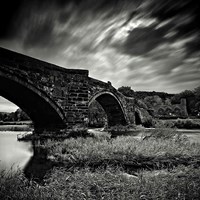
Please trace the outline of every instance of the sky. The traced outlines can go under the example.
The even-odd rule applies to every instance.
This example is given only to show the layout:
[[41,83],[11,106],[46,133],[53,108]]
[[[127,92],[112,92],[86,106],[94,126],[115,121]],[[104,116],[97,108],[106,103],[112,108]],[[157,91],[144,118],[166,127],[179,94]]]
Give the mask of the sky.
[[[195,0],[95,0],[31,0],[27,1],[23,0],[9,0],[0,2],[0,46],[33,57],[67,68],[77,68],[89,70],[89,76],[104,81],[110,81],[114,87],[129,86],[136,91],[161,91],[171,93],[177,93],[188,89],[192,89],[200,85],[200,2]],[[10,108],[10,110],[15,109],[14,105],[9,104],[5,99],[0,98],[0,111]]]

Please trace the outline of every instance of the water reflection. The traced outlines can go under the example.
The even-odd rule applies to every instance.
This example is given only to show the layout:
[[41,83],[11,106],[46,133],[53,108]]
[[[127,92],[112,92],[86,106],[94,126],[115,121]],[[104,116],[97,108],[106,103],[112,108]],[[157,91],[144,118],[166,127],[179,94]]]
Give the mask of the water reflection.
[[[36,147],[36,145],[32,142],[17,141],[17,134],[19,134],[19,132],[13,132],[8,131],[4,132],[0,132],[0,170],[10,170],[11,168],[15,171],[19,169],[19,168],[23,170],[26,177],[30,179],[32,179],[36,181],[41,182],[48,171],[53,168],[56,164],[47,159],[47,152],[43,149]],[[21,131],[20,134],[24,134]]]
[[12,170],[17,170],[18,168],[23,169],[29,161],[32,156],[33,156],[33,152],[32,143],[30,142],[18,142],[17,139],[17,134],[19,134],[19,132],[16,132],[7,131],[3,132],[0,132],[0,169],[6,170],[10,170],[12,166]]
[[31,158],[27,164],[24,168],[24,173],[27,178],[32,179],[38,182],[42,182],[44,178],[48,171],[52,169],[53,167],[59,165],[47,159],[47,154],[46,150],[35,146],[35,144],[33,144],[33,148],[34,154]]

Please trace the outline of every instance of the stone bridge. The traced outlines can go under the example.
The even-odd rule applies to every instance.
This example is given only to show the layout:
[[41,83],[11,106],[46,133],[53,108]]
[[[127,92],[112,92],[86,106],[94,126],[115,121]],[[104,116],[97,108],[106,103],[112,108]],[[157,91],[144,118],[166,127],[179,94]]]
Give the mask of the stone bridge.
[[130,124],[134,124],[135,120],[134,114],[135,104],[134,99],[125,97],[112,86],[110,82],[106,83],[89,77],[87,70],[73,69],[67,69],[20,54],[6,49],[0,48],[0,95],[17,105],[29,115],[34,124],[35,132],[52,131],[56,131],[64,129],[69,129],[75,126],[87,126],[88,118],[88,107],[93,100],[97,100],[105,110],[108,120],[108,125],[112,126],[119,124],[125,125]]

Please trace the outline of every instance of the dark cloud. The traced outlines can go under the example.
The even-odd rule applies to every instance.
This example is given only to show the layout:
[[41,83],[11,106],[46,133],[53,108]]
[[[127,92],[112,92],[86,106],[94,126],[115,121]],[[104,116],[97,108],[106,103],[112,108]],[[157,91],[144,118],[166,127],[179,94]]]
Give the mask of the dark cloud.
[[[188,87],[196,86],[199,73],[199,55],[200,31],[199,24],[200,18],[199,3],[192,0],[147,0],[75,0],[46,0],[14,1],[8,0],[8,4],[0,9],[6,14],[1,13],[1,22],[0,45],[6,47],[65,67],[78,68],[84,68],[89,70],[91,76],[106,81],[112,81],[114,86],[128,85],[137,90],[155,90],[167,90],[171,92],[176,92],[183,89],[187,86],[184,81],[189,85]],[[189,64],[184,61],[187,59],[195,60]],[[194,66],[194,70],[188,72],[189,66]],[[193,75],[195,78],[195,84],[192,80]],[[188,80],[191,80],[190,86]]]
[[166,40],[164,37],[165,32],[163,30],[159,29],[155,29],[154,25],[149,27],[137,28],[136,28],[132,30],[129,34],[125,43],[124,44],[124,52],[128,54],[135,55],[144,55],[150,51],[155,48],[159,45],[165,42]]
[[54,42],[54,39],[52,42],[53,34],[53,29],[54,25],[51,19],[47,19],[42,25],[35,27],[33,26],[29,29],[24,41],[25,47],[30,46],[30,47],[39,46],[50,46],[48,45]]
[[13,27],[15,18],[16,18],[19,13],[20,8],[23,3],[23,0],[14,0],[16,1],[8,0],[5,1],[5,0],[0,2],[0,38],[8,38],[14,35],[13,34],[10,30]]
[[[200,45],[200,1],[192,0],[183,0],[185,1],[179,0],[174,1],[172,0],[162,0],[158,1],[153,0],[149,1],[149,2],[145,8],[151,14],[149,15],[158,19],[160,23],[166,20],[170,20],[171,18],[171,22],[167,25],[177,31],[176,38],[182,38],[194,35],[196,35],[195,41],[190,43],[191,50],[198,50],[200,49],[196,48],[196,44]],[[188,53],[190,52],[190,48],[187,48],[190,46],[186,46]]]

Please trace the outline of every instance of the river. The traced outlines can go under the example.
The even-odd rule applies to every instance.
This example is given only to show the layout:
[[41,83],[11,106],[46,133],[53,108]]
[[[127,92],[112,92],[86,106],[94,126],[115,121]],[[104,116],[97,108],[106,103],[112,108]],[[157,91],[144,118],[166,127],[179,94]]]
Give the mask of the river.
[[17,141],[17,134],[22,134],[26,132],[3,131],[0,131],[0,170],[5,169],[9,170],[12,166],[12,170],[16,170],[19,168],[23,169],[29,161],[33,155],[33,151],[32,144],[31,142],[21,142]]

